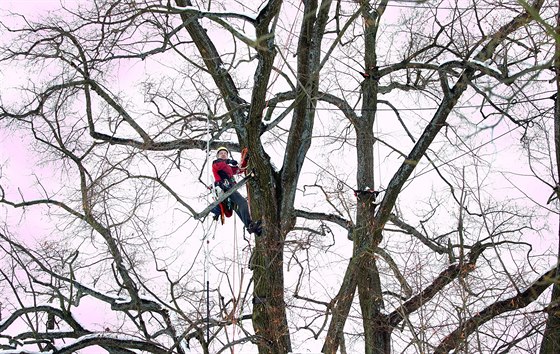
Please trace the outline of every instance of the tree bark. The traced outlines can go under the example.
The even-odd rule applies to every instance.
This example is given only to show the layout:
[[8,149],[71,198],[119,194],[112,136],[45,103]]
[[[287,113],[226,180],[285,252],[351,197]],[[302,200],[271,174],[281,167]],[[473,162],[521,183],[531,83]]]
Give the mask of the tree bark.
[[[390,329],[388,325],[386,316],[382,314],[383,300],[381,281],[375,255],[375,251],[381,241],[381,233],[375,233],[375,207],[373,194],[366,194],[358,197],[354,252],[353,257],[357,258],[357,286],[364,333],[364,354],[389,354],[391,350]],[[357,159],[358,168],[357,177],[357,185],[359,190],[366,190],[375,188],[373,147],[375,142],[373,128],[377,112],[377,100],[379,88],[379,82],[376,46],[379,23],[387,5],[388,1],[384,0],[375,9],[368,7],[363,9],[364,29],[364,67],[366,75],[362,84],[363,102],[362,115],[355,127],[356,131]]]
[[[540,349],[540,354],[549,354],[560,353],[560,275],[560,271],[557,265],[556,270],[550,304],[549,303],[548,317]],[[559,246],[558,254],[560,255],[560,244]],[[560,257],[557,264],[560,264]],[[557,115],[556,117],[555,117],[558,122]],[[559,226],[560,224],[560,217],[559,219]],[[559,235],[558,234],[560,240],[560,233]]]
[[[560,303],[560,273],[557,267],[556,276],[556,281],[553,286],[550,303],[548,317],[540,349],[540,354],[560,353],[560,312],[557,307]],[[554,134],[555,152],[556,174],[556,178],[560,178],[560,86],[560,0],[558,3],[558,10],[556,18],[557,22],[555,32],[555,48],[554,67],[556,75],[556,96],[554,110]],[[559,243],[557,257],[557,264],[560,264],[560,231],[559,229],[558,239]],[[559,201],[560,193],[559,188],[556,188],[556,197]],[[560,214],[557,225],[560,229]]]

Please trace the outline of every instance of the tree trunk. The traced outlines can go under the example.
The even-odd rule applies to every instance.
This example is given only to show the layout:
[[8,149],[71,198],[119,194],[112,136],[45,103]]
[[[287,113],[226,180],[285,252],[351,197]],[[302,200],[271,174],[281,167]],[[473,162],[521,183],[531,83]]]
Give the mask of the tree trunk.
[[379,273],[373,253],[366,252],[361,256],[362,258],[359,263],[358,291],[365,338],[365,348],[364,353],[369,354],[391,354],[390,335],[390,329],[387,323],[386,316],[381,313],[383,306],[383,300],[381,290],[381,285]]
[[386,322],[387,322],[386,316],[382,314],[383,304],[383,299],[381,282],[375,256],[375,250],[381,240],[372,240],[375,234],[373,225],[375,208],[373,195],[366,195],[358,197],[358,206],[357,231],[354,236],[355,247],[354,248],[354,255],[357,266],[357,286],[365,339],[364,343],[365,347],[364,353],[369,354],[390,354],[391,350],[390,339],[390,329]]
[[[365,354],[389,354],[391,350],[390,339],[390,330],[386,323],[387,319],[381,312],[383,308],[383,299],[380,275],[376,262],[375,251],[381,240],[381,233],[376,233],[374,221],[375,212],[374,195],[366,193],[358,197],[356,226],[357,231],[354,236],[354,254],[357,264],[357,286],[364,333]],[[362,116],[356,124],[357,165],[358,163],[357,180],[358,189],[366,190],[375,188],[373,147],[375,143],[373,128],[377,112],[379,81],[377,64],[376,39],[380,19],[385,10],[388,1],[380,1],[376,9],[367,8],[363,9],[364,27],[364,67],[367,75],[361,86],[363,95]]]
[[283,259],[283,243],[278,232],[274,233],[273,228],[266,228],[265,233],[267,238],[257,239],[253,261],[254,292],[253,303],[253,325],[255,329],[255,334],[261,339],[258,346],[260,354],[279,354],[291,351],[290,335],[287,324],[284,298]]
[[[556,353],[560,353],[560,310],[558,310],[558,305],[560,301],[560,285],[558,281],[560,278],[560,273],[557,269],[556,274],[556,280],[553,287],[550,304],[551,309],[548,314],[548,318],[540,350],[540,354]],[[555,45],[555,52],[554,65],[556,76],[556,95],[554,113],[554,133],[556,165],[557,171],[556,178],[560,178],[560,99],[559,95],[560,91],[560,38],[558,37],[560,34],[560,0],[558,6]],[[557,261],[560,265],[560,242],[559,243],[558,256]],[[556,197],[560,198],[560,190],[556,187]],[[559,215],[558,226],[560,228],[560,217]],[[560,241],[560,230],[559,231],[558,240]]]
[[[560,276],[560,271],[558,267],[556,271],[555,281],[553,287],[549,309],[548,318],[541,345],[540,352],[542,354],[553,354],[560,353],[560,311],[559,307],[560,295],[560,286],[559,282]],[[560,255],[560,246],[559,244],[558,254]],[[558,116],[556,116],[556,120],[558,123]],[[560,216],[559,218],[559,226],[560,224]],[[560,232],[559,234],[559,240],[560,238]]]

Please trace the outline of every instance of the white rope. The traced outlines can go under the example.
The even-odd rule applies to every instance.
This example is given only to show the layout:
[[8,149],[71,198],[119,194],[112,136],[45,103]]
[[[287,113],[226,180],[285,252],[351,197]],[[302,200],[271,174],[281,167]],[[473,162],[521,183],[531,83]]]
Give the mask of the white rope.
[[[231,322],[232,320],[232,341],[235,342],[237,324],[236,320],[238,305],[238,301],[239,299],[236,292],[237,290],[237,286],[236,282],[238,273],[236,275],[238,258],[237,249],[237,218],[238,217],[234,216],[234,237],[233,244],[234,252],[232,261],[233,265],[232,270],[233,270],[232,293],[233,302],[232,315]],[[233,346],[231,350],[232,354],[235,353],[235,346]]]
[[[209,248],[210,238],[209,240],[210,233],[209,231],[211,227],[212,218],[206,218],[208,227],[207,226],[204,239],[205,245],[204,268],[204,283],[206,287],[206,302],[207,332],[206,330],[207,338],[207,344],[209,348],[209,344],[210,346],[209,339],[210,335],[209,334],[210,307],[209,290],[209,268],[210,246]],[[210,152],[210,138],[211,140],[210,131],[210,110],[207,115],[206,130],[206,134],[207,140],[205,161],[207,176],[206,180],[209,181],[210,179],[210,164],[208,163]],[[207,202],[210,202],[210,196],[207,196]],[[215,235],[216,227],[214,227],[214,237]]]

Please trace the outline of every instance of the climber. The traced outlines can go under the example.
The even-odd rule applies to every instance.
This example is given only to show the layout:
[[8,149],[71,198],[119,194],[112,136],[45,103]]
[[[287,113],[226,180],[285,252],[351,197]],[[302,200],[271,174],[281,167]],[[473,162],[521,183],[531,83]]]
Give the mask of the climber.
[[[220,187],[222,191],[227,192],[236,182],[233,176],[244,172],[246,168],[246,161],[245,159],[239,167],[237,161],[229,158],[229,150],[225,147],[219,147],[217,151],[216,158],[212,164],[212,170],[215,180],[214,185]],[[252,222],[247,201],[237,190],[224,202],[210,210],[215,215],[213,220],[217,220],[222,213],[222,209],[229,204],[240,218],[249,233],[254,233],[258,236],[262,233],[261,221]],[[230,216],[231,214],[226,213],[226,216]]]

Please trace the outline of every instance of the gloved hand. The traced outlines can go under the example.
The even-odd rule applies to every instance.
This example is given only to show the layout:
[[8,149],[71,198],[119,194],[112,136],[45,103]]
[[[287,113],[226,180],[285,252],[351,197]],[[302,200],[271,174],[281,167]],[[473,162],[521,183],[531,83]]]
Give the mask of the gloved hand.
[[226,162],[226,163],[231,165],[236,166],[238,165],[238,162],[237,161],[232,159],[228,159]]
[[224,179],[220,181],[215,184],[220,187],[224,192],[230,189],[231,187],[231,182],[229,180],[225,179]]

